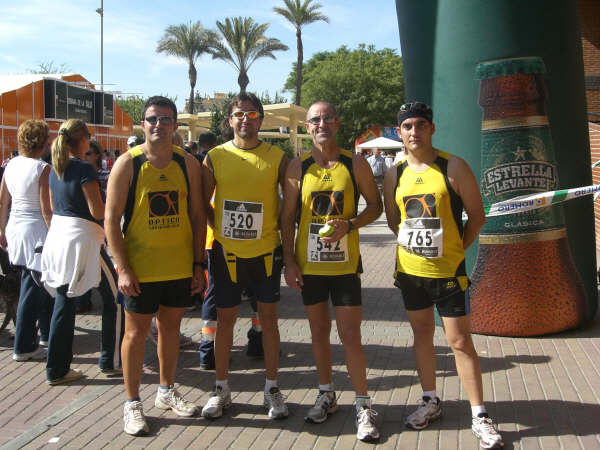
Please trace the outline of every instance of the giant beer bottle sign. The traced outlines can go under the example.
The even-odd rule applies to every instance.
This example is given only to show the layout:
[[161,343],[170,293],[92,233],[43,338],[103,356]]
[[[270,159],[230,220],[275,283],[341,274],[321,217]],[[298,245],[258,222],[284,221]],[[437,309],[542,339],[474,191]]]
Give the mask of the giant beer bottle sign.
[[[545,70],[543,61],[539,58],[514,58],[507,69],[506,64],[493,61],[479,64],[477,74],[481,78],[480,103],[484,112],[482,127],[482,160],[481,189],[485,208],[496,202],[510,199],[517,196],[542,192],[558,189],[558,178],[549,124],[545,112],[543,84],[539,78]],[[483,242],[490,243],[522,242],[541,238],[529,234],[555,230],[551,235],[564,233],[564,221],[561,207],[540,205],[540,209],[506,216],[490,217],[481,232]],[[514,71],[515,65],[519,65],[518,73],[503,77],[502,71]]]
[[[561,205],[546,206],[541,199],[537,209],[510,215],[489,217],[480,235],[477,259],[471,276],[470,299],[472,331],[481,333],[508,336],[524,336],[545,334],[572,328],[582,321],[585,293],[568,245]],[[480,185],[485,207],[518,196],[538,193],[558,189],[559,184],[550,127],[547,119],[545,103],[544,64],[540,57],[528,57],[483,62],[476,67],[480,85],[479,103],[483,112],[481,149],[482,165]]]

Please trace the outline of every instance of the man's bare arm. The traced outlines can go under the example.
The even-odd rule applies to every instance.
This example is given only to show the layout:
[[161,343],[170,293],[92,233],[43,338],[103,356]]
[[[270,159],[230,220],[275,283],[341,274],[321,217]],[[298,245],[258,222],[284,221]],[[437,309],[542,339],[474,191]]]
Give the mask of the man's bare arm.
[[208,226],[214,229],[214,209],[211,204],[211,199],[215,189],[216,183],[212,163],[208,154],[203,161],[202,170],[203,200]]
[[120,225],[121,219],[125,209],[129,190],[133,174],[133,167],[132,158],[129,153],[125,153],[116,161],[111,171],[107,186],[107,198],[104,223],[106,235],[110,249],[118,268],[119,274],[119,288],[124,295],[131,296],[139,295],[140,292],[139,283],[129,264],[128,260],[123,236]]
[[392,232],[396,235],[398,234],[398,229],[401,219],[401,214],[395,199],[395,193],[397,181],[397,171],[395,165],[386,172],[384,180],[384,200],[385,212],[388,226]]
[[302,276],[295,258],[295,222],[297,214],[299,189],[301,173],[301,162],[300,158],[296,158],[288,164],[283,189],[283,203],[280,220],[284,263],[285,265],[285,278],[289,287],[300,290],[300,286],[302,283]]
[[[188,212],[192,229],[194,258],[194,262],[203,262],[206,237],[206,215],[204,205],[204,200],[201,173],[201,167],[196,158],[186,152],[185,157],[187,170],[189,175],[190,191],[189,190]],[[204,287],[204,277],[203,268],[194,264],[193,269],[192,289],[191,293],[194,294],[201,292]]]
[[463,236],[463,248],[466,249],[474,242],[479,232],[486,221],[482,199],[476,179],[469,165],[461,158],[456,156],[452,156],[449,161],[448,168],[448,175],[451,184],[462,200],[464,209],[469,217],[464,227]]

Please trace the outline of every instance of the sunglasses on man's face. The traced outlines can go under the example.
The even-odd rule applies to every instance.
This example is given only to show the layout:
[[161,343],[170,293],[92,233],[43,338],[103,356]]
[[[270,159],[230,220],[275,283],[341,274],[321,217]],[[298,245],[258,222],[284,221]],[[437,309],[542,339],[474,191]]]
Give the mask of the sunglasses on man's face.
[[330,115],[326,115],[324,116],[318,116],[312,117],[309,119],[307,119],[307,122],[313,125],[319,125],[322,121],[327,124],[331,124],[332,123],[336,120],[336,116]]
[[169,116],[149,116],[144,119],[151,125],[156,125],[159,121],[164,125],[170,125],[174,123],[174,118]]
[[245,117],[249,119],[255,119],[259,118],[260,114],[259,111],[254,110],[252,111],[235,111],[231,113],[230,117],[235,118],[241,120]]

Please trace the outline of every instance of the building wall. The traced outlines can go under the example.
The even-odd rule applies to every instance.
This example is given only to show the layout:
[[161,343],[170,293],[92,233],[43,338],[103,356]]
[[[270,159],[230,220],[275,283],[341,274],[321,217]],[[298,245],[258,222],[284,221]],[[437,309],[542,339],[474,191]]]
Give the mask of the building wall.
[[[18,126],[25,121],[31,119],[44,120],[44,103],[43,80],[40,80],[15,90],[2,93],[0,97],[0,154],[3,161],[13,150],[17,150],[17,134]],[[122,152],[127,150],[126,139],[133,134],[133,126],[131,118],[114,102],[113,108],[114,122],[113,126],[87,125],[93,137],[97,139],[105,149],[113,150],[118,149]],[[62,120],[48,119],[51,140],[56,137]],[[62,77],[65,82],[88,82],[78,74]]]
[[[600,8],[600,1],[596,0],[579,0],[581,30],[582,36],[582,43],[584,62],[584,69],[586,89],[587,111],[593,113],[600,114]],[[600,123],[600,117],[589,115],[588,120],[595,122]]]

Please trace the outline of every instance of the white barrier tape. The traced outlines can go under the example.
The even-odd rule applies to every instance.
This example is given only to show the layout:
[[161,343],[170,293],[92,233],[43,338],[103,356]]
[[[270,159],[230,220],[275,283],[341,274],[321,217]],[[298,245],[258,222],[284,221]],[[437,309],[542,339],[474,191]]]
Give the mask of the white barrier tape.
[[[492,204],[485,212],[487,217],[493,217],[518,213],[546,207],[572,199],[594,194],[597,196],[600,192],[600,184],[562,190],[550,191],[541,193],[518,196],[508,200]],[[464,211],[461,219],[466,220],[468,217]]]

